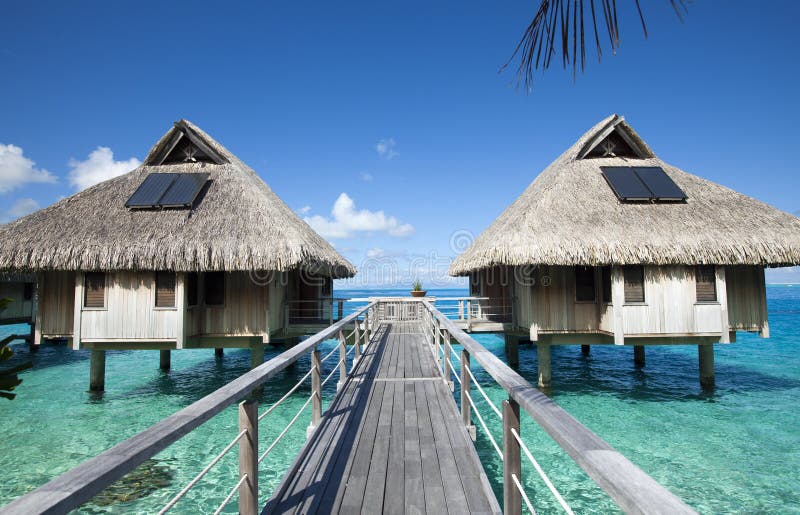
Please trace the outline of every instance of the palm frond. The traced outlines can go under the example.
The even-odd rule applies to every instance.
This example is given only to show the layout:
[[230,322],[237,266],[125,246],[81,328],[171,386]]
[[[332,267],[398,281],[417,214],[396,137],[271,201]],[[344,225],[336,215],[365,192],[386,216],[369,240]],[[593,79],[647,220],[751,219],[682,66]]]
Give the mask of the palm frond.
[[[548,70],[553,57],[560,48],[562,64],[566,70],[571,64],[573,68],[573,80],[577,79],[578,66],[583,74],[586,63],[586,26],[584,15],[587,5],[590,12],[598,61],[602,59],[601,31],[607,32],[612,53],[616,53],[620,43],[618,12],[616,0],[541,0],[533,21],[529,24],[510,58],[501,68],[501,73],[515,60],[519,60],[516,78],[517,86],[524,85],[527,92],[533,88],[534,72]],[[668,0],[681,22],[688,11],[687,4],[690,0]],[[646,38],[648,33],[645,17],[639,0],[633,0]]]

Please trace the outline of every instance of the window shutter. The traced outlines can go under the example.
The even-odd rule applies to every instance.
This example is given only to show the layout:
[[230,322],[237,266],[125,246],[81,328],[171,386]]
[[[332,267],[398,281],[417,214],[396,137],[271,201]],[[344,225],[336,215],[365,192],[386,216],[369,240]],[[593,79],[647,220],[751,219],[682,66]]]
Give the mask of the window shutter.
[[224,305],[224,293],[225,289],[224,272],[209,272],[205,274],[205,304],[208,306],[219,306]]
[[576,301],[587,302],[596,302],[595,277],[593,267],[579,266],[575,268],[575,281]]
[[84,307],[91,308],[105,308],[105,284],[106,280],[105,273],[101,272],[88,272],[85,274],[84,297]]
[[175,296],[176,274],[173,272],[167,272],[159,271],[155,273],[155,284],[156,288],[155,297],[155,307],[175,307]]
[[695,268],[696,288],[696,298],[697,302],[717,302],[715,266],[698,266]]
[[644,282],[644,266],[630,266],[624,268],[624,295],[626,303],[641,303],[645,302]]

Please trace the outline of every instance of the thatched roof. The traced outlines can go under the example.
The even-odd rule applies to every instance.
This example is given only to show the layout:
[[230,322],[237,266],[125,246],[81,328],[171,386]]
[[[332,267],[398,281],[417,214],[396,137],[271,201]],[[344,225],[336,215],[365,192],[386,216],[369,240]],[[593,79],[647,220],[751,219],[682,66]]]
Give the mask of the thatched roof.
[[[498,265],[711,264],[738,264],[785,266],[800,264],[800,219],[747,196],[683,171],[662,161],[621,117],[614,115],[596,125],[542,172],[516,201],[456,259],[450,268],[451,275],[466,275],[475,270]],[[689,196],[685,203],[627,203],[618,199],[601,174],[601,166],[661,166],[668,176]],[[625,141],[637,157],[601,157],[585,158],[611,133],[620,141]]]
[[[336,278],[353,276],[356,269],[299,217],[247,166],[225,148],[191,123],[181,120],[153,147],[143,165],[129,173],[98,184],[0,228],[0,269],[29,271],[44,270],[107,270],[243,271],[258,270],[284,271],[298,268],[311,269]],[[211,180],[191,209],[129,209],[124,204],[149,173],[155,172],[208,173]],[[179,149],[190,142],[194,142],[207,162],[161,164],[173,148]]]

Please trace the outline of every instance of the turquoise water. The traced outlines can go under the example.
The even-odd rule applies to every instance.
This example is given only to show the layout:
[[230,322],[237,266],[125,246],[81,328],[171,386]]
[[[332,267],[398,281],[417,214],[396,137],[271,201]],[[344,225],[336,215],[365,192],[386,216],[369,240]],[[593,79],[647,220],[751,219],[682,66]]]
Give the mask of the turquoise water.
[[[716,347],[716,389],[709,393],[699,389],[696,347],[648,347],[646,368],[634,369],[632,349],[596,346],[586,358],[575,345],[553,348],[553,397],[560,405],[697,510],[704,513],[800,512],[800,361],[797,346],[800,341],[800,287],[770,286],[768,290],[771,339],[740,333],[736,344]],[[215,361],[212,350],[173,351],[171,373],[158,372],[158,351],[109,352],[107,363],[106,392],[101,397],[87,394],[88,354],[52,344],[33,355],[34,369],[25,373],[15,401],[0,400],[0,432],[2,436],[0,506],[220,387],[249,368],[249,352],[227,350],[223,360]],[[132,477],[78,511],[85,513],[153,512],[160,508],[236,435],[236,408],[230,408],[160,454]],[[523,416],[522,435],[550,477],[576,512],[605,513],[616,510],[614,505],[544,433]],[[238,479],[235,449],[175,508],[174,513],[211,513]],[[259,488],[264,499],[277,483],[303,441],[309,418],[308,410],[262,465]],[[264,450],[308,397],[307,385],[261,423],[260,446]],[[306,358],[268,383],[262,402],[269,405],[308,371],[309,364]],[[530,466],[522,466],[531,499],[540,513],[557,512],[558,506]],[[500,464],[486,436],[479,430],[478,446],[486,468],[499,493]],[[532,347],[520,347],[521,373],[535,381],[537,355]],[[503,339],[496,335],[476,335],[477,340],[501,357],[503,353]],[[478,370],[474,371],[498,406],[505,395]],[[482,410],[496,438],[500,427],[487,408]],[[24,345],[17,345],[18,360],[30,358]],[[328,400],[335,389],[335,377],[325,386]],[[24,332],[23,327],[4,327],[2,333]],[[336,292],[341,296],[363,296],[366,292]],[[465,294],[461,291],[438,291],[437,296]],[[276,355],[283,349],[270,348],[266,358]],[[227,512],[236,513],[235,497]],[[367,294],[401,294],[405,292],[371,292]]]

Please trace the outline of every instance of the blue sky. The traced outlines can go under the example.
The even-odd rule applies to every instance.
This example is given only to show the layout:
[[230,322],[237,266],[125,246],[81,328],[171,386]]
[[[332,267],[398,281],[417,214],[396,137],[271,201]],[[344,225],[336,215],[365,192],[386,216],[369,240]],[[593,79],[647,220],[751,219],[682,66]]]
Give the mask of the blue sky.
[[[481,231],[524,190],[542,169],[593,124],[613,112],[623,114],[660,157],[677,166],[794,213],[800,211],[796,159],[796,122],[800,117],[797,98],[800,2],[774,0],[757,9],[752,1],[696,1],[681,25],[666,0],[643,2],[650,35],[645,40],[635,12],[621,4],[622,47],[615,57],[606,45],[601,65],[590,51],[587,71],[573,83],[572,74],[555,67],[539,77],[530,96],[513,88],[513,72],[499,73],[539,3],[533,0],[436,2],[407,0],[402,2],[228,2],[223,5],[173,2],[4,2],[0,19],[0,151],[0,198],[3,222],[68,195],[91,182],[132,168],[175,120],[183,117],[194,121],[251,166],[292,207],[321,227],[341,252],[359,266],[368,258],[395,260],[403,277],[444,269],[454,254],[450,240]],[[769,272],[772,281],[800,281],[800,271],[789,269]]]

